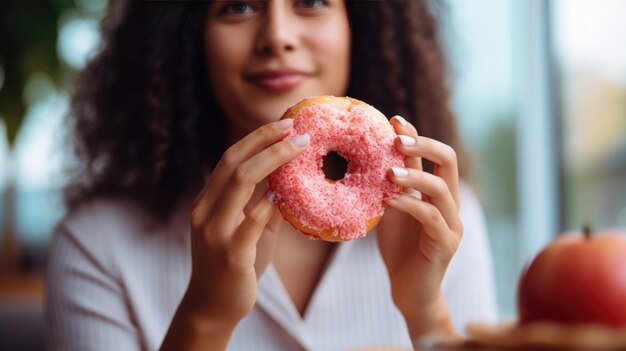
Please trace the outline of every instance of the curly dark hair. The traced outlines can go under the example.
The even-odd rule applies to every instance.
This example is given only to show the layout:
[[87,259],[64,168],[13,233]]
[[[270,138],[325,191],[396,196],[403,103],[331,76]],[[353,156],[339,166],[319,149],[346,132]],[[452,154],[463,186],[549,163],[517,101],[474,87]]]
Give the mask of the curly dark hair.
[[[170,214],[184,194],[199,191],[206,173],[212,169],[228,146],[226,136],[227,118],[221,110],[211,90],[202,47],[207,2],[119,0],[113,2],[108,15],[102,23],[102,46],[76,79],[70,114],[75,142],[75,152],[80,164],[65,192],[67,205],[70,210],[85,200],[97,196],[125,196],[133,199],[159,218]],[[360,1],[345,0],[351,29],[351,72],[347,95],[368,102],[388,116],[400,114],[413,123],[421,134],[440,140],[454,147],[459,148],[456,125],[448,106],[449,95],[446,78],[446,64],[439,40],[435,5],[427,0],[408,0]],[[432,172],[432,164],[425,167]]]

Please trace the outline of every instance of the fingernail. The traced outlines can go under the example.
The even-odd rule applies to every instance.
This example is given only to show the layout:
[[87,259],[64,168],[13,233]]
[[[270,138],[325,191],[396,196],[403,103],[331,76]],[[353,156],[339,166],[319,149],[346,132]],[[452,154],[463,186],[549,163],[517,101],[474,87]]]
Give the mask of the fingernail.
[[293,145],[299,148],[301,148],[305,146],[309,143],[310,139],[310,138],[309,134],[301,134],[303,135],[298,135],[292,138],[291,141]]
[[393,117],[394,119],[398,120],[403,127],[406,127],[410,124],[401,116],[397,115]]
[[267,200],[271,203],[276,203],[277,197],[276,193],[272,190],[268,190],[266,196],[267,196]]
[[407,169],[399,167],[391,167],[394,176],[399,177],[404,177],[408,176],[409,173]]
[[416,139],[412,137],[405,135],[399,135],[399,139],[400,139],[402,145],[407,146],[411,146],[416,144]]
[[407,192],[408,195],[413,197],[419,200],[422,200],[422,193],[416,190],[412,189],[409,189],[411,190]]
[[274,123],[275,128],[283,130],[285,130],[289,128],[293,125],[293,119],[291,118],[287,118],[289,119],[283,119],[278,121]]

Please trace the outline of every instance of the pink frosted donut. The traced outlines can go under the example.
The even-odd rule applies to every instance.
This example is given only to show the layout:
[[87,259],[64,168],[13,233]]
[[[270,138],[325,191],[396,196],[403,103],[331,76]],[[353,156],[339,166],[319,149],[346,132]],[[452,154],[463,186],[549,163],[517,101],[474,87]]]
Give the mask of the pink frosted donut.
[[[387,171],[393,166],[404,166],[404,156],[397,151],[394,144],[396,136],[392,126],[382,113],[373,107],[361,101],[345,97],[321,96],[302,100],[288,109],[282,118],[293,118],[294,126],[287,138],[306,133],[311,137],[310,146],[294,160],[280,167],[268,177],[269,187],[275,191],[277,204],[284,218],[298,230],[317,239],[329,241],[346,241],[365,236],[367,232],[377,225],[384,212],[384,200],[397,196],[401,188],[388,180]],[[349,161],[345,177],[335,182],[326,178],[322,170],[323,157],[333,150]]]

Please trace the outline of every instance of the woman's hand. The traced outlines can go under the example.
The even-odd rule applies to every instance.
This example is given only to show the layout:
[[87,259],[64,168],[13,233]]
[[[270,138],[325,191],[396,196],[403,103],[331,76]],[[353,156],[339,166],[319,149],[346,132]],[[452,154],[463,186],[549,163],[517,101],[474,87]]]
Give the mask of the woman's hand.
[[273,193],[269,192],[256,202],[250,201],[256,186],[278,167],[295,158],[305,149],[309,141],[309,135],[301,135],[288,140],[283,140],[292,126],[292,119],[285,119],[259,128],[229,148],[218,163],[206,185],[193,203],[190,217],[192,240],[192,272],[187,291],[176,314],[164,343],[163,350],[171,346],[178,350],[199,348],[210,349],[221,349],[225,347],[236,324],[250,312],[256,300],[257,279],[271,259],[281,215],[273,204]]
[[[389,206],[378,227],[378,244],[389,274],[394,302],[406,318],[413,341],[426,334],[438,333],[456,334],[447,311],[447,306],[441,295],[440,286],[449,263],[459,245],[463,232],[462,222],[459,216],[458,169],[456,154],[451,147],[435,140],[419,136],[414,127],[401,117],[394,117],[391,121],[397,134],[396,147],[405,157],[405,168],[394,168],[388,173],[391,181],[403,187],[403,192],[399,198],[387,201]],[[422,157],[435,163],[434,175],[422,170]]]

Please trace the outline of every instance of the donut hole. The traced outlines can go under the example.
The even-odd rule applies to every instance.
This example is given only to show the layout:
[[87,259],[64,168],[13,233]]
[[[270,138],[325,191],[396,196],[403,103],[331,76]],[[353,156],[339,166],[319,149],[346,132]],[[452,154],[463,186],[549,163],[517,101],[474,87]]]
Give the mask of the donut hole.
[[322,170],[326,179],[338,181],[344,178],[348,168],[348,160],[343,157],[335,151],[330,151],[329,153],[322,157]]

